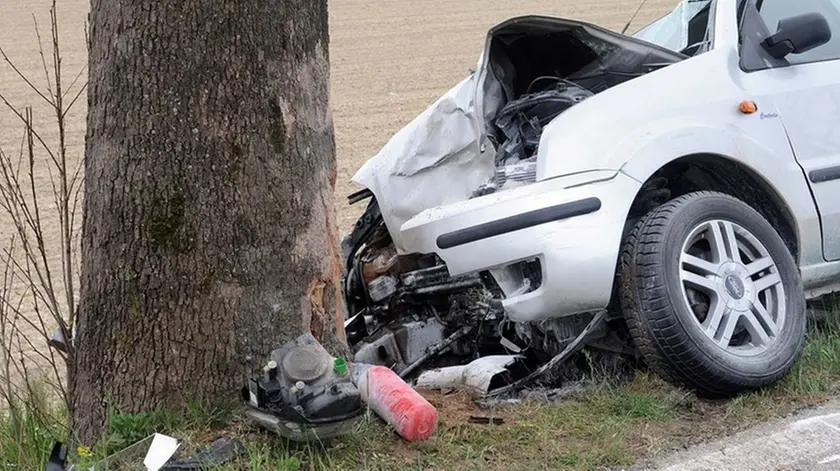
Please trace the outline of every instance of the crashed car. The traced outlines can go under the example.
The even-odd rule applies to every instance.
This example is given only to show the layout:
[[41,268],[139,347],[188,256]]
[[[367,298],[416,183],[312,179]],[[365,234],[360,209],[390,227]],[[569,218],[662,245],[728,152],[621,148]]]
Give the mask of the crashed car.
[[631,37],[580,21],[540,16],[515,17],[490,29],[477,69],[399,132],[352,179],[365,189],[350,196],[351,203],[367,202],[367,207],[342,245],[346,271],[343,282],[347,337],[359,362],[386,365],[408,378],[422,368],[463,365],[491,354],[523,357],[489,389],[532,381],[585,346],[640,356],[652,369],[670,381],[709,395],[727,395],[774,384],[793,367],[804,345],[806,299],[837,290],[840,279],[840,39],[840,2],[833,0],[688,0]]

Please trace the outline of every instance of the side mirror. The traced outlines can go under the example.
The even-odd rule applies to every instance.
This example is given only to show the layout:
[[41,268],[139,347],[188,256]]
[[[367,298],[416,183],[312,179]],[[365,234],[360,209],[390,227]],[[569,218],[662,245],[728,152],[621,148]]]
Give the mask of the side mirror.
[[830,27],[825,17],[819,12],[803,14],[780,20],[775,34],[767,38],[761,43],[765,50],[775,59],[782,59],[792,53],[797,54],[805,52],[825,44],[831,40],[832,35]]

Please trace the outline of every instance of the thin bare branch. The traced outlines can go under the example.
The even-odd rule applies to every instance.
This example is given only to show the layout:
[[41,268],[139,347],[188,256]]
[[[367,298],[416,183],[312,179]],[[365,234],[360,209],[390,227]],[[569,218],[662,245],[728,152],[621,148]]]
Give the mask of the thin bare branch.
[[[51,310],[56,318],[57,322],[61,322],[60,312],[56,304],[52,298],[47,284],[40,281],[42,275],[37,266],[35,258],[36,254],[27,244],[22,241],[22,247],[26,266],[21,265],[15,258],[7,257],[9,264],[15,268],[14,276],[26,286],[34,298],[35,303],[40,299],[45,305],[51,306]],[[32,274],[32,265],[36,266],[34,272],[38,275],[39,281]],[[24,316],[22,321],[30,322],[28,318]],[[12,311],[20,315],[20,311]]]
[[59,27],[57,17],[56,0],[53,0],[50,12],[53,35],[55,75],[56,85],[56,109],[57,125],[59,132],[59,146],[61,181],[61,202],[59,206],[62,229],[62,271],[68,315],[71,319],[75,317],[75,309],[74,296],[72,231],[70,224],[72,219],[69,207],[70,192],[68,184],[67,152],[66,147],[66,125],[65,118],[66,114],[87,86],[82,87],[67,109],[63,109],[63,101],[61,75],[61,60],[59,34]]
[[87,88],[88,84],[89,83],[84,83],[80,89],[69,103],[65,108],[64,113],[64,117],[68,113]]
[[[55,321],[60,325],[64,323],[61,313],[49,286],[40,280],[40,272],[38,269],[34,255],[28,255],[24,249],[26,265],[21,265],[16,259],[10,259],[10,263],[14,265],[17,279],[26,285],[32,294],[36,309],[38,308],[37,303],[39,300],[48,307]],[[33,270],[31,266],[35,266],[34,270],[38,279],[32,275]],[[24,316],[24,322],[32,322]]]
[[[7,249],[8,256],[2,259],[5,263],[5,267],[3,271],[2,284],[0,287],[0,301],[4,301],[0,306],[0,358],[3,362],[5,375],[3,387],[0,392],[11,410],[13,421],[16,416],[15,406],[11,400],[11,393],[13,388],[11,374],[12,353],[10,347],[12,340],[8,332],[9,320],[9,310],[6,305],[11,296],[14,273],[13,263],[9,263],[12,258],[15,251],[16,243],[16,239],[13,234]],[[22,302],[23,297],[19,297],[19,303]]]
[[3,198],[0,201],[0,206],[10,214],[18,229],[19,234],[23,242],[27,241],[22,224],[26,223],[27,226],[34,227],[33,220],[29,205],[23,192],[24,187],[19,177],[23,160],[21,155],[16,168],[10,159],[4,154],[0,152],[0,173],[2,173],[5,185],[0,186],[0,194]]
[[[3,302],[6,306],[7,312],[14,314],[14,323],[9,327],[11,332],[22,332],[22,328],[17,323],[21,322],[32,329],[38,331],[44,339],[49,340],[49,335],[46,331],[42,331],[41,325],[35,323],[29,318],[31,317],[24,314],[20,306],[16,307],[12,307],[10,304]],[[27,343],[30,344],[31,340],[27,337]],[[40,314],[36,315],[40,317]]]
[[83,178],[80,178],[85,160],[81,159],[77,162],[76,167],[70,180],[69,188],[70,192],[76,194],[81,190]]
[[36,17],[34,14],[32,16],[36,35],[39,47],[39,53],[43,67],[46,81],[47,81],[47,88],[48,92],[52,95],[52,86],[50,76],[45,58],[43,44],[40,33]]
[[48,422],[67,431],[67,426],[61,419],[57,418],[51,414],[46,414],[43,407],[33,404],[33,400],[41,395],[36,392],[34,387],[30,381],[26,381],[24,384],[28,393],[24,395],[16,391],[13,391],[13,399],[19,403],[27,406],[26,408],[36,415],[38,420],[44,422]]
[[[58,303],[55,297],[55,290],[53,285],[49,261],[46,251],[46,245],[43,236],[44,232],[42,231],[40,210],[37,197],[33,197],[33,211],[35,219],[36,229],[35,234],[37,241],[36,247],[41,257],[42,267],[44,274],[41,279],[45,286],[51,302],[51,306],[54,312],[59,312]],[[32,196],[36,195],[36,186],[34,178],[35,155],[34,154],[34,144],[32,140],[32,111],[29,107],[27,118],[27,125],[28,141],[27,145],[29,160],[30,177],[29,181],[31,188]]]
[[[44,150],[48,153],[53,162],[57,167],[60,166],[56,156],[52,151],[49,145],[43,140],[38,132],[32,129],[32,133],[42,146]],[[27,123],[25,116],[16,108],[9,102],[3,94],[0,94],[0,101],[2,101],[23,123]]]
[[[53,0],[50,12],[51,25],[52,29],[53,50],[55,74],[56,86],[56,97],[61,97],[61,92],[60,84],[61,82],[61,57],[60,50],[59,31],[57,17],[57,4],[56,0]],[[57,108],[60,108],[60,102],[57,102]]]
[[66,98],[69,94],[80,78],[83,76],[87,69],[87,64],[86,64],[82,66],[82,67],[74,78],[71,82],[67,87],[64,93],[64,98]]
[[[57,362],[55,356],[56,350],[49,348],[50,331],[45,322],[44,317],[41,313],[36,302],[35,309],[36,317],[40,326],[39,332],[42,333],[46,348],[48,358],[46,358],[47,363],[59,379],[59,391],[66,399],[66,392],[63,385],[60,380],[60,375],[57,368]],[[66,326],[63,319],[60,315],[60,313],[52,313],[58,327],[66,334]],[[66,359],[62,355],[62,359]]]
[[0,56],[12,69],[29,87],[33,91],[45,101],[50,105],[54,107],[55,103],[49,98],[45,95],[20,71],[2,48],[0,48]]
[[[17,337],[25,342],[25,345],[19,345],[22,360],[30,360],[23,363],[32,363],[36,364],[40,363],[39,359],[45,362],[49,362],[50,360],[49,356],[45,355],[41,350],[33,341],[30,335],[23,332],[20,328],[15,326],[12,331],[17,332]],[[29,355],[36,354],[37,359],[30,356]],[[25,352],[31,352],[28,354]]]

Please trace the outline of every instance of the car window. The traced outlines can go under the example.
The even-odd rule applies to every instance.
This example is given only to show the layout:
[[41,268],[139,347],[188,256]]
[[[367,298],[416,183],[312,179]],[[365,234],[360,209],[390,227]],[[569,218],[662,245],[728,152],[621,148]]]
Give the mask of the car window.
[[832,39],[826,44],[800,54],[791,54],[785,59],[791,64],[795,64],[840,59],[840,0],[764,0],[759,2],[759,14],[770,32],[775,33],[780,20],[801,14],[817,12],[823,14],[828,21],[832,34]]
[[633,37],[664,47],[671,50],[689,55],[693,55],[704,51],[701,47],[706,40],[709,26],[711,0],[684,0],[678,4],[676,8],[658,20],[644,27],[633,35]]

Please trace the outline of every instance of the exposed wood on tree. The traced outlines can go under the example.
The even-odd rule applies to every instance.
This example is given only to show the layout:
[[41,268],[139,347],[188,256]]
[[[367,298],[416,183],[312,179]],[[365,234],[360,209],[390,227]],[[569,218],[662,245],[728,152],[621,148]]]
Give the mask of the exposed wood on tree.
[[72,425],[80,440],[90,444],[102,433],[108,407],[129,413],[163,406],[176,407],[188,400],[234,400],[244,378],[263,362],[271,349],[309,329],[329,348],[341,349],[343,340],[342,318],[337,291],[340,270],[332,195],[336,172],[332,119],[329,108],[328,12],[326,0],[275,0],[258,2],[205,0],[111,2],[91,0],[89,86],[80,309],[74,342],[77,349],[72,396]]

